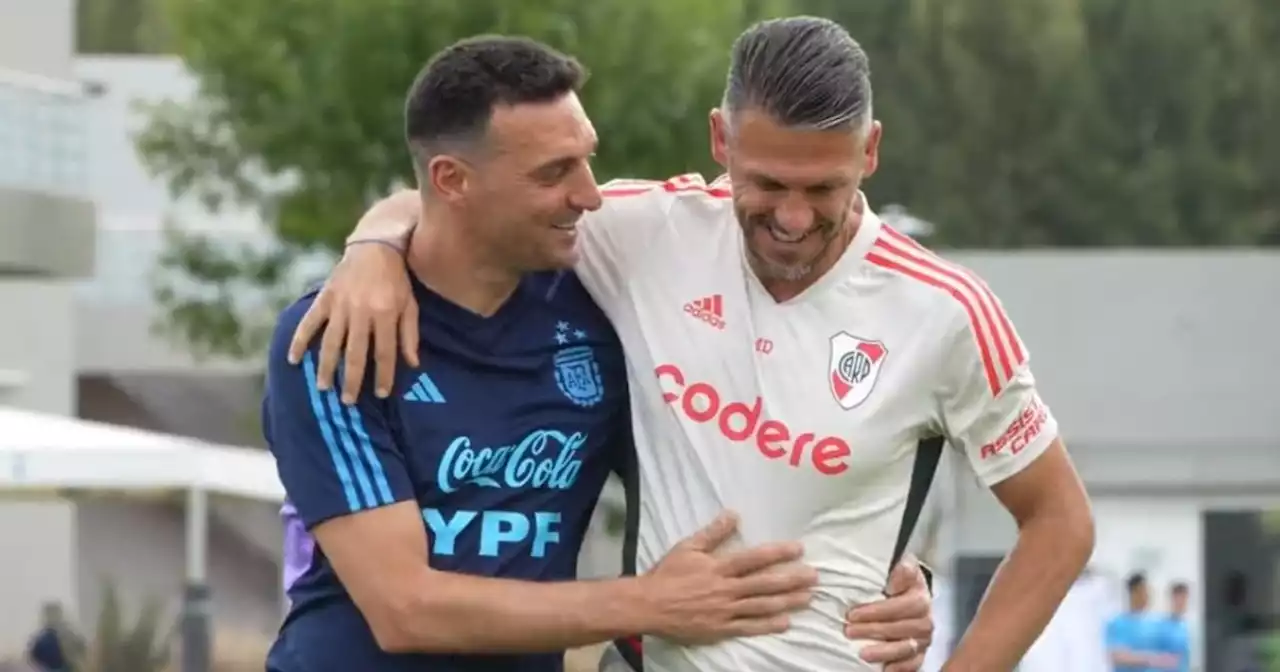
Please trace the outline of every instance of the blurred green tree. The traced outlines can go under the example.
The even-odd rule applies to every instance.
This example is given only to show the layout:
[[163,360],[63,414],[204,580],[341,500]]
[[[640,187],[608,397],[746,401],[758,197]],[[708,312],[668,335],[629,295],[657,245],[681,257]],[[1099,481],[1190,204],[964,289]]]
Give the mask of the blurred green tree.
[[76,4],[76,42],[78,54],[121,54],[156,53],[163,50],[166,38],[157,5],[158,0],[79,0]]
[[870,53],[876,86],[877,117],[885,123],[882,170],[867,185],[876,203],[902,203],[916,214],[939,224],[937,242],[969,247],[1280,244],[1280,136],[1268,130],[1280,107],[1280,4],[1264,0],[1226,0],[1222,2],[1168,2],[1164,0],[874,0],[797,0],[799,8],[841,21]]
[[167,279],[158,292],[174,330],[201,351],[236,354],[257,352],[276,304],[245,305],[262,287],[294,292],[284,273],[301,252],[334,249],[368,201],[412,177],[400,135],[403,93],[422,63],[437,49],[459,37],[486,32],[528,34],[579,56],[595,73],[584,97],[603,140],[596,165],[599,176],[662,176],[689,170],[712,171],[705,148],[705,112],[721,91],[728,47],[739,28],[761,16],[798,11],[831,17],[847,26],[872,55],[879,117],[887,126],[882,169],[867,185],[876,204],[899,203],[939,225],[936,243],[971,247],[1280,244],[1280,136],[1270,128],[1280,116],[1280,3],[1261,0],[1171,3],[1164,0],[759,0],[546,1],[542,2],[375,0],[156,0],[164,9],[163,34],[200,80],[200,94],[192,104],[156,106],[139,144],[151,167],[177,192],[200,195],[213,210],[232,204],[254,208],[273,226],[280,245],[268,250],[176,234],[164,261]]
[[779,2],[580,0],[543,0],[535,4],[484,0],[427,2],[403,0],[162,0],[170,44],[199,79],[199,94],[192,103],[155,105],[138,144],[152,171],[166,179],[175,193],[199,195],[213,211],[230,205],[257,209],[274,228],[281,245],[266,251],[175,232],[162,264],[169,270],[157,294],[170,311],[169,327],[201,352],[242,355],[258,351],[273,303],[246,305],[247,289],[281,288],[286,267],[301,251],[336,250],[360,213],[376,197],[413,178],[402,138],[402,101],[409,84],[430,54],[460,37],[482,33],[522,34],[542,39],[580,58],[594,74],[583,96],[602,140],[595,167],[602,179],[621,174],[655,176],[710,168],[706,147],[706,111],[720,93],[732,37],[759,12],[778,11]]

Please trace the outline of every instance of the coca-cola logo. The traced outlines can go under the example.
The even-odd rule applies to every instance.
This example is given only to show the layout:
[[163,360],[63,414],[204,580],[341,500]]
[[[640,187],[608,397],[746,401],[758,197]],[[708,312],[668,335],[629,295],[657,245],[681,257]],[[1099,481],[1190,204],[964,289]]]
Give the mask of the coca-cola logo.
[[452,441],[442,457],[437,472],[437,484],[444,493],[451,493],[468,484],[486,488],[538,488],[568,490],[576,481],[582,465],[581,449],[588,437],[580,432],[569,434],[552,430],[539,430],[530,433],[515,444],[492,447],[474,447],[469,437],[461,436]]

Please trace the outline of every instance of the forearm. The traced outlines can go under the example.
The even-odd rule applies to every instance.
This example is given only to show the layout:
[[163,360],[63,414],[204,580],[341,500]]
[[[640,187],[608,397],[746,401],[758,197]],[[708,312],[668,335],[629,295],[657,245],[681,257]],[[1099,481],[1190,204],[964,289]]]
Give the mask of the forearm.
[[1146,667],[1151,661],[1148,655],[1124,649],[1113,649],[1109,654],[1112,664],[1118,666],[1135,666]]
[[550,582],[545,583],[488,578],[433,571],[431,585],[423,590],[409,613],[403,614],[397,629],[400,633],[395,649],[410,651],[465,653],[476,652],[553,652],[637,634],[652,629],[655,623],[654,609],[648,604],[638,578],[594,581]]
[[361,218],[353,231],[347,238],[348,243],[361,240],[383,240],[397,243],[405,246],[412,230],[416,224],[421,205],[420,193],[415,190],[401,190],[375,203]]
[[1180,670],[1180,661],[1177,655],[1145,653],[1122,649],[1116,649],[1111,652],[1110,656],[1112,664],[1118,666],[1129,666],[1163,670]]
[[1046,626],[1087,561],[1092,549],[1092,527],[1088,520],[1073,524],[1057,519],[1027,521],[1020,531],[1017,543],[998,571],[969,628],[944,668],[944,672],[990,672],[1013,669]]

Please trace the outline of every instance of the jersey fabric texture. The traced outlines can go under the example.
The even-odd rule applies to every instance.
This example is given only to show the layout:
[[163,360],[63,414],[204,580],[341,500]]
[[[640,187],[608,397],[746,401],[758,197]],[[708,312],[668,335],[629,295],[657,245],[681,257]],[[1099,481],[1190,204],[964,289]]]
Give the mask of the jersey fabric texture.
[[574,580],[580,546],[607,473],[629,457],[625,372],[617,336],[572,272],[530,274],[497,313],[485,319],[449,302],[415,281],[414,292],[421,309],[421,369],[400,368],[391,398],[375,399],[370,379],[356,405],[344,408],[334,392],[317,390],[315,354],[309,352],[297,368],[285,360],[291,336],[315,295],[308,295],[282,313],[270,348],[263,425],[289,500],[286,510],[286,582],[291,606],[267,665],[280,672],[422,671],[556,672],[562,669],[562,655],[393,655],[381,651],[362,617],[308,531],[327,520],[405,501],[419,508],[429,536],[432,568],[476,575],[543,581]]
[[1174,672],[1189,672],[1190,668],[1191,647],[1190,630],[1184,618],[1168,615],[1159,620],[1158,652],[1175,656],[1178,660],[1178,669]]
[[653,637],[642,642],[647,672],[875,670],[856,656],[863,643],[846,641],[841,626],[847,606],[881,599],[904,511],[917,445],[928,437],[943,436],[982,481],[992,486],[1028,467],[1057,437],[1056,422],[1036,392],[1027,351],[997,298],[974,273],[940,257],[883,223],[868,208],[854,239],[834,266],[802,294],[779,304],[750,270],[728,183],[686,176],[663,182],[623,181],[606,184],[604,206],[581,223],[579,276],[613,323],[625,348],[639,470],[635,564],[638,571],[648,571],[673,545],[727,508],[742,514],[738,545],[798,539],[821,578],[817,597],[786,633],[688,649]]
[[[1161,648],[1162,622],[1157,618],[1145,613],[1126,612],[1115,617],[1107,623],[1105,633],[1106,644],[1109,652],[1120,650],[1143,654],[1159,653]],[[1116,665],[1114,668],[1115,672],[1158,672],[1155,668],[1144,666]]]

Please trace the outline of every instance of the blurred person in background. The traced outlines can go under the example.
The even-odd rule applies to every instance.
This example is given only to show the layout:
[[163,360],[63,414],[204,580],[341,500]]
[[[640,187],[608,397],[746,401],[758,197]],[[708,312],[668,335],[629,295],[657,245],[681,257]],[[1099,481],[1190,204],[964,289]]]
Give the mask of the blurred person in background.
[[[633,457],[626,419],[628,398],[621,350],[607,320],[567,268],[573,261],[575,220],[600,206],[601,198],[586,163],[597,142],[576,95],[585,75],[577,61],[533,40],[493,36],[464,40],[438,53],[414,81],[406,101],[406,135],[424,196],[416,203],[427,221],[407,256],[423,334],[409,343],[414,358],[430,359],[430,370],[402,371],[395,400],[376,399],[371,385],[348,406],[317,385],[316,349],[303,347],[300,368],[287,362],[289,340],[316,296],[310,293],[283,312],[271,343],[264,408],[264,429],[295,517],[318,543],[290,575],[290,611],[267,661],[272,672],[331,672],[417,670],[558,672],[565,649],[648,632],[696,645],[787,629],[789,613],[808,604],[816,570],[794,564],[803,549],[794,540],[719,549],[735,530],[735,518],[724,515],[677,541],[646,575],[607,581],[574,581],[584,533],[609,471],[626,471]],[[928,597],[921,572],[904,564],[906,601],[885,600],[928,626]],[[914,655],[898,641],[899,657]]]
[[73,658],[80,652],[80,644],[65,619],[64,612],[60,604],[48,603],[42,608],[42,625],[29,642],[27,654],[28,661],[41,672],[71,672]]
[[1190,631],[1186,621],[1189,599],[1189,585],[1184,582],[1176,582],[1171,587],[1169,593],[1169,612],[1164,619],[1160,621],[1159,643],[1158,652],[1176,657],[1177,672],[1189,672],[1191,653]]
[[[825,568],[821,602],[799,614],[787,633],[691,648],[657,638],[644,641],[644,662],[663,672],[869,669],[836,633],[840,605],[875,601],[883,589],[897,539],[909,526],[904,515],[919,442],[945,435],[1018,522],[1019,537],[946,669],[1011,670],[1051,617],[1093,550],[1093,525],[1088,500],[1049,411],[1037,393],[1024,346],[986,283],[881,223],[858,188],[877,168],[881,125],[872,117],[869,67],[862,49],[842,27],[824,19],[793,17],[754,24],[735,41],[722,107],[711,112],[712,154],[729,175],[709,184],[692,175],[661,182],[624,179],[604,186],[603,207],[564,228],[565,241],[577,241],[577,275],[618,329],[628,356],[640,474],[639,569],[651,569],[662,550],[722,506],[744,509],[742,540],[801,539],[808,561]],[[372,334],[380,380],[395,369],[397,323],[416,329],[411,285],[402,260],[380,248],[405,243],[423,198],[409,191],[378,207],[362,221],[354,237],[388,242],[351,248],[310,312],[294,344],[307,343],[326,319],[320,362],[331,371],[345,343],[346,383],[360,385]],[[592,177],[583,161],[559,164],[545,185]],[[545,225],[530,221],[506,234],[511,245]],[[424,219],[418,233],[437,226]]]
[[1133,573],[1126,580],[1127,605],[1124,612],[1114,617],[1106,626],[1105,638],[1109,656],[1115,672],[1154,672],[1160,670],[1177,670],[1179,662],[1177,657],[1161,651],[1162,620],[1149,613],[1150,593],[1146,576],[1141,573]]

